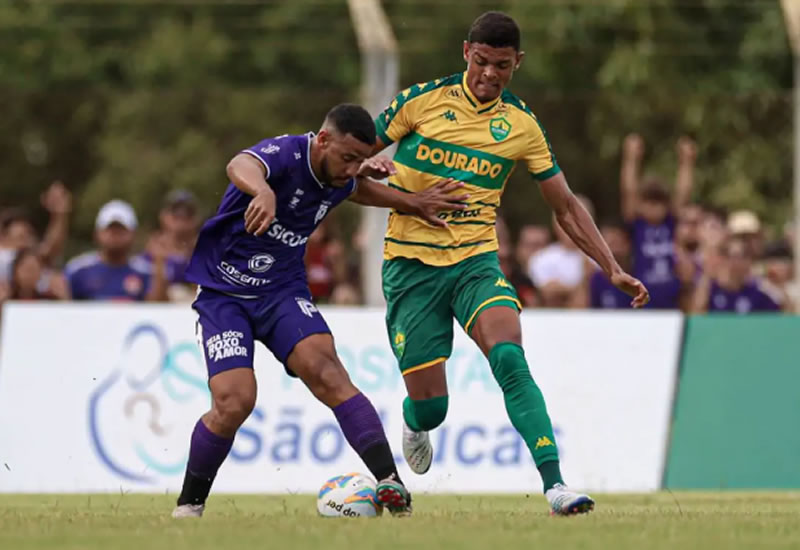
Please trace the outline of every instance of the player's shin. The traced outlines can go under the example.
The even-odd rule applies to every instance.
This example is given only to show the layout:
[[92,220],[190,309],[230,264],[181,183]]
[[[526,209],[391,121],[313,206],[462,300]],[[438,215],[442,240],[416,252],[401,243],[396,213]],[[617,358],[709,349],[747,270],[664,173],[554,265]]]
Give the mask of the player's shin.
[[186,504],[204,504],[209,494],[211,486],[219,468],[229,453],[233,443],[233,438],[225,438],[211,432],[206,426],[201,419],[197,423],[192,434],[189,457],[182,490],[177,502],[179,506]]
[[399,477],[391,450],[378,414],[369,400],[362,393],[358,394],[336,406],[332,409],[345,437],[350,445],[361,458],[374,477],[379,481],[394,476],[399,482]]
[[489,360],[492,371],[503,392],[507,412],[512,424],[524,440],[532,455],[542,477],[545,492],[558,483],[563,483],[558,460],[558,453],[551,423],[542,393],[532,378],[523,350],[518,344],[511,342],[501,342],[494,346],[489,352]]

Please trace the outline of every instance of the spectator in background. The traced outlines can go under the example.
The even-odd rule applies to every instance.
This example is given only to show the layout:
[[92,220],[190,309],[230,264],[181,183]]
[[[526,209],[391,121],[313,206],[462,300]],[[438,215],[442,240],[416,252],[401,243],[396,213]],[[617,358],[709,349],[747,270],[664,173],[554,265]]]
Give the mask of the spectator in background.
[[[552,220],[553,231],[556,237],[556,241],[531,257],[528,267],[528,273],[533,283],[540,293],[543,307],[556,308],[575,306],[580,300],[579,292],[584,281],[586,258],[578,247],[560,226],[554,214]],[[582,202],[589,213],[593,216],[593,206],[586,196],[578,195],[578,199]]]
[[166,246],[160,245],[150,248],[153,255],[152,269],[148,270],[139,262],[133,261],[131,254],[137,227],[137,220],[134,210],[127,202],[113,199],[101,208],[96,219],[95,236],[99,250],[86,253],[71,260],[65,268],[72,297],[77,300],[163,301],[167,299],[166,261],[167,252]]
[[8,285],[8,299],[15,300],[64,300],[69,299],[69,292],[66,281],[62,274],[48,271],[37,251],[31,247],[18,251],[13,262],[11,278]]
[[728,233],[732,236],[740,237],[748,246],[753,257],[758,259],[763,255],[764,249],[764,237],[760,220],[754,212],[747,210],[739,210],[731,213],[728,217],[727,221]]
[[[498,258],[501,269],[506,278],[514,287],[517,293],[519,299],[523,307],[535,307],[539,305],[540,301],[537,292],[533,283],[516,260],[514,253],[514,249],[509,230],[507,225],[502,217],[499,215],[496,219],[496,229],[498,237]],[[520,239],[524,231],[532,226],[524,226],[521,232]]]
[[542,250],[550,244],[550,231],[545,225],[539,225],[529,224],[523,226],[520,230],[517,241],[515,253],[516,263],[520,266],[528,266],[532,256]]
[[764,281],[754,277],[752,271],[752,251],[746,240],[738,236],[731,236],[718,250],[718,255],[707,265],[695,291],[692,307],[693,312],[733,312],[742,314],[756,312],[780,311],[782,307],[781,297]]
[[53,266],[63,252],[63,248],[67,238],[69,218],[72,208],[72,195],[61,182],[55,182],[41,195],[41,204],[49,214],[49,221],[43,239],[39,243],[33,224],[28,216],[21,210],[11,209],[0,214],[0,282],[11,280],[11,267],[17,252],[27,248],[34,248],[46,266]]
[[690,138],[682,137],[677,144],[678,158],[678,169],[674,197],[660,180],[652,177],[640,184],[641,163],[644,153],[644,142],[640,136],[633,134],[626,138],[623,145],[621,175],[621,209],[624,221],[629,225],[633,250],[633,275],[644,283],[650,292],[651,300],[647,307],[659,309],[679,307],[682,287],[676,264],[678,260],[675,249],[676,227],[676,215],[688,203],[693,187],[693,178],[696,155],[696,146]]
[[763,276],[766,282],[778,290],[783,301],[785,310],[789,310],[794,303],[795,297],[793,294],[792,284],[794,280],[794,260],[791,248],[783,241],[777,241],[766,246],[762,260],[763,268]]
[[168,296],[171,301],[185,301],[194,299],[194,286],[186,282],[184,275],[194,247],[200,222],[196,197],[188,191],[178,189],[168,194],[159,214],[159,227],[149,238],[144,252],[135,258],[136,266],[151,274],[153,267],[153,254],[162,246],[167,253],[165,267],[168,284]]
[[332,233],[331,218],[328,218],[319,225],[309,238],[307,243],[305,259],[308,277],[309,288],[314,299],[323,303],[331,300],[334,289],[340,284],[350,284],[350,272],[346,246]]
[[360,305],[362,301],[359,290],[353,285],[349,283],[341,283],[336,285],[331,295],[330,303],[334,305],[345,306],[355,306]]
[[[585,293],[586,293],[585,303],[581,304],[585,307],[587,305],[594,309],[630,309],[631,297],[618,289],[610,282],[608,278],[597,266],[592,263],[590,272],[587,278]],[[613,221],[600,224],[599,228],[612,253],[619,264],[628,273],[631,265],[631,243],[626,227],[620,222]]]

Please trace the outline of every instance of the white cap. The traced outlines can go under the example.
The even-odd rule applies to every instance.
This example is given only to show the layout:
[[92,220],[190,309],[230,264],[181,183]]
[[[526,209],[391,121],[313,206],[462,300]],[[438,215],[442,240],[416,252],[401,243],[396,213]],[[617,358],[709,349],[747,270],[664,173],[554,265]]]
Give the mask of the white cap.
[[747,210],[738,210],[730,214],[727,225],[730,232],[735,235],[750,234],[755,234],[759,232],[761,228],[760,220],[754,212]]
[[113,223],[118,223],[132,231],[136,229],[138,224],[136,215],[134,210],[130,204],[121,200],[112,200],[104,205],[98,213],[96,220],[96,229],[104,229]]

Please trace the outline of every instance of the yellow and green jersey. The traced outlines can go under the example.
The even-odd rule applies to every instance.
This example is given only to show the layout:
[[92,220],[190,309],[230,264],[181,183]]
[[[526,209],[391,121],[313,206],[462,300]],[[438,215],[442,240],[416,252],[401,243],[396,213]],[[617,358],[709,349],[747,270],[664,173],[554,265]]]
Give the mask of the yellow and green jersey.
[[414,216],[391,211],[385,241],[385,258],[414,258],[430,265],[451,265],[477,254],[498,250],[495,228],[496,210],[506,183],[518,160],[524,160],[532,176],[541,182],[560,171],[542,127],[524,102],[506,90],[495,101],[480,103],[473,95],[465,82],[466,72],[448,77],[415,85],[401,92],[376,121],[377,132],[384,144],[399,143],[394,159],[398,173],[389,179],[391,187],[410,192],[420,192],[448,177],[466,183],[463,190],[470,195],[467,210],[443,212],[439,215],[449,223],[447,228],[436,227]]

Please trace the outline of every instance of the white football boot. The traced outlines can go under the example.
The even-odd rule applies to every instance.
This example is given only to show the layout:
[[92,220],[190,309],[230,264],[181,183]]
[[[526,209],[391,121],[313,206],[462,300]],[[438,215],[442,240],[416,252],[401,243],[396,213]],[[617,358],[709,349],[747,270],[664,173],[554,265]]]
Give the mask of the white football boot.
[[205,505],[203,504],[186,504],[182,505],[178,505],[171,514],[173,518],[179,518],[202,517],[204,511]]
[[403,428],[403,440],[402,445],[404,458],[413,472],[419,474],[425,474],[430,468],[433,457],[433,450],[428,432],[416,432],[410,429],[404,421]]
[[593,499],[587,495],[574,492],[570,490],[564,485],[559,483],[547,491],[545,495],[551,507],[551,515],[571,515],[584,514],[593,510],[595,503]]

